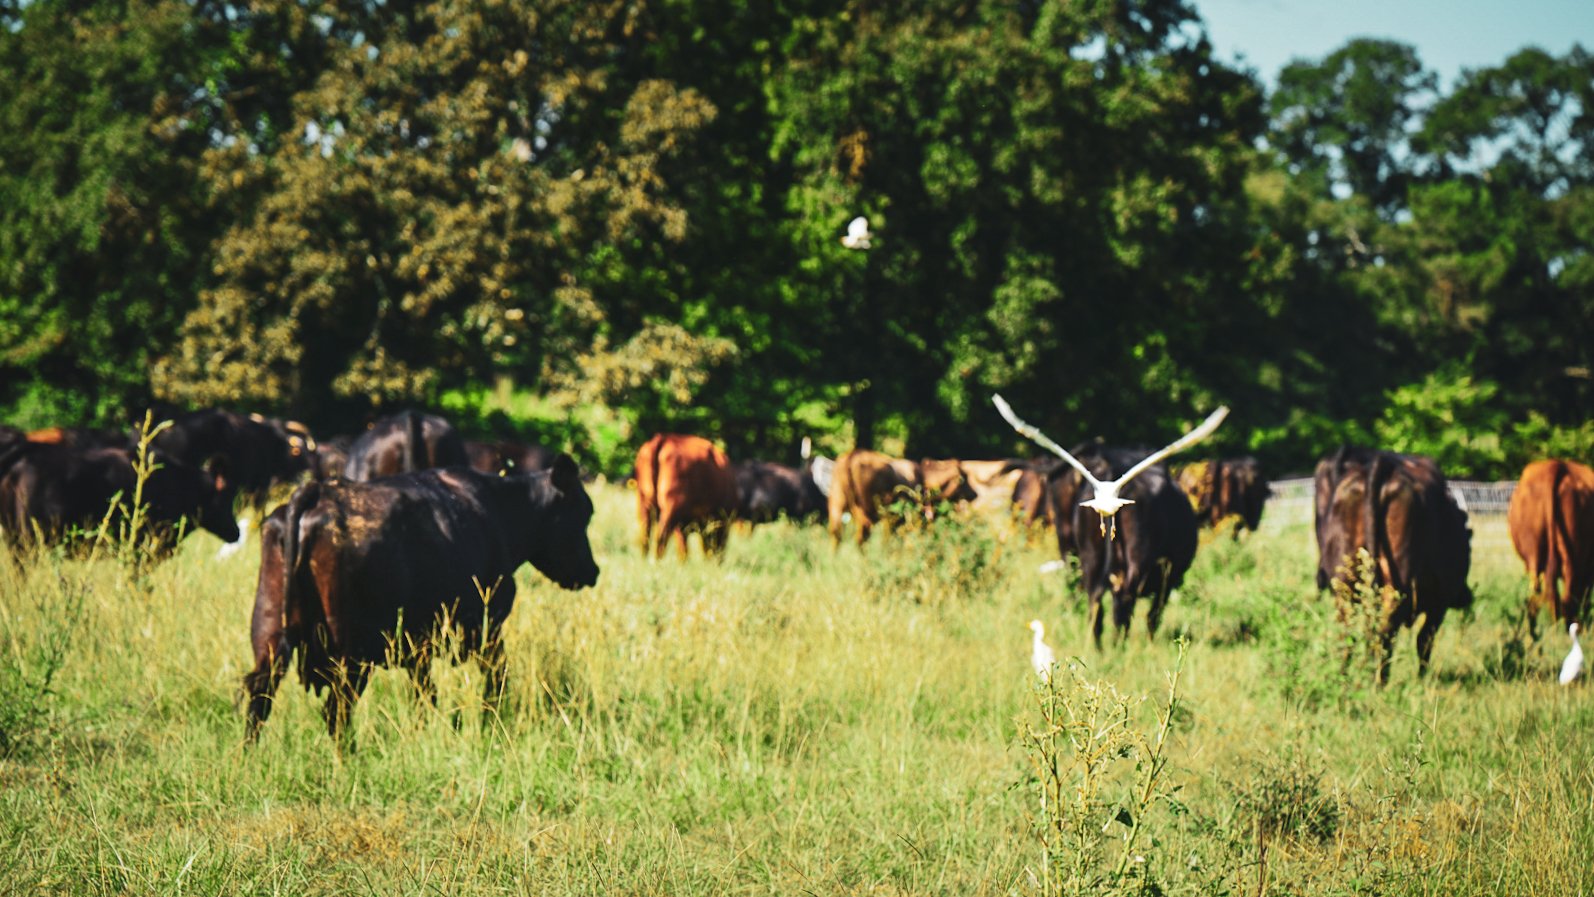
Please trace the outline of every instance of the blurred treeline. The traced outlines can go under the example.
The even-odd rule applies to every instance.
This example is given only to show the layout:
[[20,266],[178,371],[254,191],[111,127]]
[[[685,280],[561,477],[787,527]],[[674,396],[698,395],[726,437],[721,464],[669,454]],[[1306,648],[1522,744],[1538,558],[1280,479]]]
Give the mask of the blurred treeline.
[[[589,462],[617,472],[642,433],[663,427],[718,437],[737,455],[790,459],[804,434],[832,453],[859,442],[905,453],[974,456],[1033,452],[990,411],[993,390],[1065,444],[1092,436],[1159,443],[1221,402],[1234,407],[1218,448],[1257,453],[1274,472],[1300,471],[1340,439],[1436,454],[1453,475],[1512,476],[1527,457],[1594,452],[1594,60],[1580,48],[1561,58],[1530,48],[1443,86],[1407,45],[1366,39],[1284,69],[1270,95],[1258,75],[1214,60],[1196,10],[1177,0],[877,2],[694,0],[495,0],[377,3],[0,0],[0,420],[21,425],[118,421],[150,400],[277,412],[334,433],[396,406],[443,407],[471,424],[574,445]],[[854,214],[871,218],[874,248],[849,251],[838,240]]]

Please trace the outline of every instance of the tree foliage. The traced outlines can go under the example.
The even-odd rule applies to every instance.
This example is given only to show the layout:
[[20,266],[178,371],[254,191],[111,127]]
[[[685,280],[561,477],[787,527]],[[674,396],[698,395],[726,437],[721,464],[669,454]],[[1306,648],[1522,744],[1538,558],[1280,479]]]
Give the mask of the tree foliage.
[[[668,427],[719,437],[739,454],[788,455],[803,434],[833,452],[862,443],[915,454],[993,454],[1027,450],[989,411],[996,389],[1057,438],[1155,442],[1224,401],[1236,409],[1217,448],[1256,451],[1276,469],[1302,469],[1337,440],[1366,439],[1436,451],[1459,473],[1496,475],[1537,450],[1582,443],[1593,387],[1594,63],[1580,47],[1559,58],[1530,47],[1443,90],[1408,45],[1366,38],[1281,71],[1276,92],[1214,58],[1195,9],[1179,0],[1043,4],[789,0],[755,9],[727,0],[422,0],[377,4],[37,0],[1,8],[0,185],[0,417],[22,424],[110,421],[151,398],[291,413],[336,432],[376,409],[405,404],[449,405],[514,384],[570,439],[583,419],[635,433]],[[873,248],[849,250],[837,238],[855,214],[870,218]]]

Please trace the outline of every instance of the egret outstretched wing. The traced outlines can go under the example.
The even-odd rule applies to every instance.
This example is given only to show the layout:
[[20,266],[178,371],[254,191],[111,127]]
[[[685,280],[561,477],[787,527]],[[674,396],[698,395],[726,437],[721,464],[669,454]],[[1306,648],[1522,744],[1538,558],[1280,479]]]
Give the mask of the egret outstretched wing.
[[993,394],[993,402],[1001,414],[1017,432],[1031,439],[1044,448],[1056,454],[1082,474],[1095,490],[1103,485],[1086,467],[1066,450],[1050,439],[1037,428],[1019,419],[1005,400],[998,394]]
[[1225,418],[1229,411],[1228,406],[1220,406],[1199,426],[1171,444],[1139,461],[1115,481],[1120,488],[1133,478],[1170,455],[1188,448],[1211,434]]

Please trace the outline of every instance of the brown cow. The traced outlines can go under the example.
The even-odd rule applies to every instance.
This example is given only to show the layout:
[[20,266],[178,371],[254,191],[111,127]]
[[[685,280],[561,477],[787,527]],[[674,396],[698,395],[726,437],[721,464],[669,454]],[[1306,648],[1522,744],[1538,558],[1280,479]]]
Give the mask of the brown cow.
[[1215,528],[1226,518],[1237,517],[1232,534],[1237,538],[1242,529],[1257,530],[1270,487],[1255,458],[1247,457],[1207,460],[1188,465],[1178,474],[1178,483],[1191,499],[1198,520],[1202,525]]
[[1387,681],[1392,641],[1398,628],[1413,625],[1418,614],[1425,618],[1416,638],[1420,675],[1427,671],[1435,636],[1448,610],[1469,608],[1474,598],[1466,580],[1470,565],[1470,533],[1465,512],[1457,505],[1437,464],[1431,458],[1380,451],[1343,449],[1319,463],[1319,485],[1332,484],[1324,513],[1319,517],[1319,582],[1325,582],[1323,570],[1334,569],[1333,577],[1349,587],[1359,576],[1358,552],[1365,550],[1371,559],[1374,584],[1393,593],[1395,600],[1386,602],[1381,630],[1382,653],[1376,679],[1380,684]]
[[1532,592],[1528,606],[1530,628],[1536,633],[1539,607],[1547,607],[1554,621],[1581,623],[1594,579],[1594,470],[1577,462],[1541,459],[1526,466],[1512,496],[1508,511],[1508,523],[1513,545],[1526,566]]
[[839,545],[846,515],[850,514],[857,527],[857,542],[861,546],[868,540],[875,525],[882,522],[884,508],[900,498],[908,498],[922,506],[927,517],[933,517],[935,505],[942,501],[969,501],[977,497],[958,461],[927,459],[917,462],[859,449],[844,454],[837,460],[828,500],[829,528],[834,544]]
[[[706,555],[723,555],[731,521],[737,512],[739,497],[735,471],[724,453],[705,438],[676,434],[655,434],[638,451],[635,465],[642,552],[645,556],[653,549],[661,558],[672,535],[677,539],[682,559],[688,557],[687,533],[699,532]],[[656,549],[652,538],[655,520],[658,526]]]

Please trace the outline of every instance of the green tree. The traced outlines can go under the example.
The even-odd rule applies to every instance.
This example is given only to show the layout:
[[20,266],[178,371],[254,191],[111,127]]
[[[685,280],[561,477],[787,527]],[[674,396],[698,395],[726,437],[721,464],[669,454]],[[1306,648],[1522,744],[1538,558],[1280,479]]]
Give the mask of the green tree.
[[169,342],[202,277],[208,237],[197,158],[208,142],[214,113],[200,84],[218,38],[214,30],[196,26],[187,3],[144,0],[85,4],[38,0],[0,18],[0,83],[7,85],[0,107],[0,417],[26,425],[121,420],[124,409],[147,396],[147,369],[151,357]]

